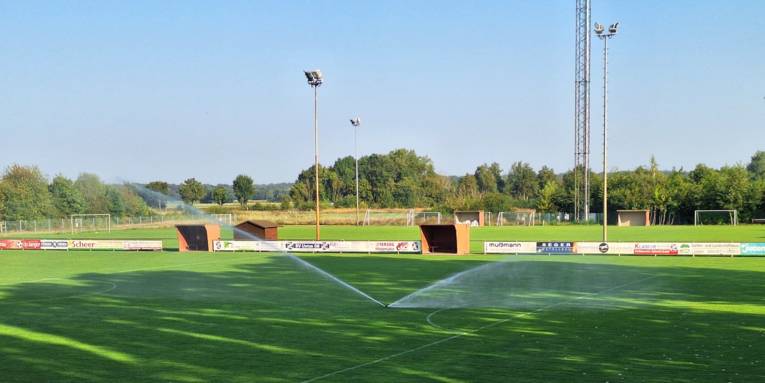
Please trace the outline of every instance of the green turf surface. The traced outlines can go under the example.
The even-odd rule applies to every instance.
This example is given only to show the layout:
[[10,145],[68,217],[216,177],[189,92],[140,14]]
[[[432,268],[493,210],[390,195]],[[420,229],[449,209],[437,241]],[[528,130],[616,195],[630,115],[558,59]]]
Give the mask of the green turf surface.
[[158,252],[38,252],[0,251],[0,382],[278,382],[313,381],[340,382],[606,382],[760,382],[765,371],[765,259],[664,257],[548,256],[507,257],[479,256],[437,256],[301,255],[304,259],[334,274],[383,302],[392,302],[441,278],[495,260],[511,260],[501,264],[518,272],[507,283],[510,298],[526,296],[523,285],[552,286],[529,296],[540,304],[448,310],[383,308],[297,265],[284,255],[243,253],[227,254]]

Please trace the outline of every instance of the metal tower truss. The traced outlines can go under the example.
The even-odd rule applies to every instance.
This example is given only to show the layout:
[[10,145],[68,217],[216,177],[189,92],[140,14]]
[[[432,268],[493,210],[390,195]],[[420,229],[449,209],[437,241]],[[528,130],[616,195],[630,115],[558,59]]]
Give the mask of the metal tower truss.
[[590,30],[591,18],[591,0],[576,0],[576,41],[575,64],[575,153],[574,180],[575,184],[574,203],[574,216],[577,221],[587,221],[589,216],[590,200],[590,75],[591,49],[591,34]]

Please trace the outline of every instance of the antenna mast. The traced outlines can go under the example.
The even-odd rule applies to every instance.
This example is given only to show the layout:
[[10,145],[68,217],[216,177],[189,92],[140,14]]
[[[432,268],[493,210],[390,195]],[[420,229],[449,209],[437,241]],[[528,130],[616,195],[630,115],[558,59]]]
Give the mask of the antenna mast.
[[575,186],[574,201],[574,220],[588,222],[590,209],[590,73],[591,51],[591,34],[590,30],[591,18],[591,0],[576,0],[576,41],[575,64],[575,153],[574,179]]

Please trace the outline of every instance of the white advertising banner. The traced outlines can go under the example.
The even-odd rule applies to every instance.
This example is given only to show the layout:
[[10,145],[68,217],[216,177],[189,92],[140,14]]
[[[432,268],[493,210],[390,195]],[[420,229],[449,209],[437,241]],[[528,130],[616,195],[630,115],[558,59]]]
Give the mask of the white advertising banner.
[[[709,255],[741,255],[741,248],[740,243],[691,243],[690,246],[692,255],[702,255],[700,256]],[[685,244],[681,244],[681,255],[683,250]]]
[[622,255],[632,255],[637,244],[630,242],[575,242],[575,253],[580,254],[599,254]]
[[78,249],[101,250],[113,250],[122,249],[123,245],[123,241],[119,240],[68,240],[68,249]]
[[162,250],[162,240],[68,240],[68,249],[73,250],[83,249],[92,250]]
[[312,252],[343,253],[347,252],[362,253],[419,253],[421,249],[419,241],[214,241],[214,251],[264,251],[277,252],[281,251],[286,252]]
[[130,240],[126,241],[123,241],[123,250],[142,250],[157,251],[163,249],[163,244],[161,240]]
[[484,242],[484,253],[507,254],[533,254],[537,252],[537,242]]
[[45,250],[68,250],[68,240],[48,240],[42,239],[40,249]]

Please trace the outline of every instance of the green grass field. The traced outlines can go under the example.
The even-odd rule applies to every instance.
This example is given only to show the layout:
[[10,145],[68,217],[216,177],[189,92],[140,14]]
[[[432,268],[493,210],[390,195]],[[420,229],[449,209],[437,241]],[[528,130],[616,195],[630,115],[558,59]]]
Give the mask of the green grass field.
[[[97,251],[45,252],[4,251],[0,255],[0,382],[373,382],[755,382],[765,374],[765,259],[749,258],[562,256],[433,256],[305,254],[301,258],[333,274],[379,300],[390,303],[446,277],[494,261],[503,261],[475,271],[470,284],[454,287],[452,293],[487,306],[447,309],[436,299],[432,308],[385,308],[301,266],[285,255],[258,253],[101,252]],[[612,229],[612,240],[693,241],[765,241],[763,226]],[[598,240],[598,227],[484,228],[472,231],[472,240]],[[417,230],[403,227],[324,227],[324,239],[416,239]],[[80,238],[155,238],[174,243],[172,229],[82,234]],[[310,239],[313,227],[283,227],[281,238]]]

